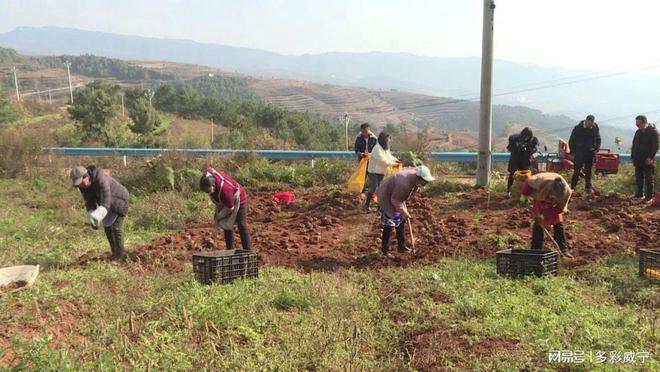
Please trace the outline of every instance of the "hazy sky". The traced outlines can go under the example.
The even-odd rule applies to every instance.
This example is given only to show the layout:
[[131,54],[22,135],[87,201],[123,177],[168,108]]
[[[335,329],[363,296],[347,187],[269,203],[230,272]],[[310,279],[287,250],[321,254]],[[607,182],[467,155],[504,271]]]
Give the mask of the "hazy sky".
[[[369,51],[407,52],[420,55],[444,57],[479,56],[481,50],[482,0],[177,0],[40,0],[1,0],[0,5],[0,32],[6,32],[18,26],[40,26],[51,25],[126,34],[183,39],[264,49],[287,54],[318,53],[332,51],[364,52]],[[625,2],[610,0],[496,0],[496,58],[544,65],[601,70],[631,66],[643,62],[655,61],[660,66],[660,49],[657,45],[660,34],[660,0],[629,0]]]

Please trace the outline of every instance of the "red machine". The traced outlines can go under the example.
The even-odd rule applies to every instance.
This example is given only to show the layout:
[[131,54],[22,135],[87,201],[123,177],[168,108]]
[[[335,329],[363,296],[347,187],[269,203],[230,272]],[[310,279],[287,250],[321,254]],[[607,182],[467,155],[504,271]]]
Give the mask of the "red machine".
[[600,149],[596,155],[595,170],[596,173],[600,173],[601,175],[610,174],[614,174],[618,173],[619,166],[620,162],[620,155],[612,153],[610,149]]
[[549,172],[558,172],[570,170],[573,168],[573,163],[570,159],[570,150],[567,142],[560,139],[558,149],[558,153],[554,155],[547,154],[545,161],[546,163],[545,170]]

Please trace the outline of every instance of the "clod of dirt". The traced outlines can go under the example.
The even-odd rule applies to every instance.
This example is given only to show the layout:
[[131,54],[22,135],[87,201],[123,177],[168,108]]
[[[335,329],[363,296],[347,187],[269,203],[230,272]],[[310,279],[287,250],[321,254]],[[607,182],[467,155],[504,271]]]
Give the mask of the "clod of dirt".
[[607,228],[607,232],[611,233],[615,233],[620,231],[622,227],[621,224],[614,222],[615,223],[610,223]]
[[577,210],[582,211],[586,211],[591,210],[591,206],[588,202],[584,201],[581,201],[577,203],[576,208]]
[[615,192],[611,192],[607,194],[608,199],[620,200],[621,198],[619,193]]
[[601,210],[595,210],[591,212],[590,215],[593,218],[602,218],[604,216],[604,212]]
[[203,240],[202,246],[206,248],[213,248],[215,245],[215,241],[212,239],[208,237],[205,237]]

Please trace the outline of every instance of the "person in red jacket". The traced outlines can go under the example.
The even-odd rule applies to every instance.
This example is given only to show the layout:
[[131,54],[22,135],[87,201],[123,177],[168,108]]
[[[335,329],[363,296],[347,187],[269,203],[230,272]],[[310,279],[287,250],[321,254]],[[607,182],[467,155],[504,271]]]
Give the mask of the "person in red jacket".
[[525,182],[522,187],[520,200],[521,204],[526,206],[530,197],[534,199],[532,214],[534,218],[532,241],[532,249],[537,250],[543,250],[544,231],[544,227],[553,227],[553,237],[558,245],[563,256],[572,258],[566,238],[563,223],[563,214],[568,212],[568,206],[572,191],[565,179],[559,174],[548,172],[542,172],[528,178]]
[[228,250],[234,249],[233,225],[237,223],[243,249],[248,250],[252,249],[247,223],[248,203],[248,197],[244,188],[228,174],[218,171],[208,166],[207,170],[200,180],[200,189],[208,194],[216,207],[214,217],[216,227],[223,228],[226,245]]

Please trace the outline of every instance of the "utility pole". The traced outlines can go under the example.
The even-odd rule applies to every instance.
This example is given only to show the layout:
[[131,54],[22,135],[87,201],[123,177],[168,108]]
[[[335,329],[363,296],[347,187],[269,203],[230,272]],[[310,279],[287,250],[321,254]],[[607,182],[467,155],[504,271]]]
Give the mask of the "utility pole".
[[213,147],[214,137],[214,127],[213,118],[210,119],[211,131],[211,147]]
[[70,70],[70,63],[68,60],[65,64],[67,68],[68,81],[69,85],[70,95],[70,100],[71,106],[73,103],[73,90],[71,81]]
[[349,151],[349,147],[348,130],[348,126],[350,119],[350,117],[346,111],[343,115],[343,120],[345,128],[345,141],[346,151]]
[[124,98],[124,94],[121,94],[121,101],[122,113],[122,117],[125,117],[125,113]]
[[13,67],[13,71],[15,84],[16,98],[17,101],[20,101],[20,97],[18,85],[17,76],[17,68],[15,67]]
[[483,11],[483,25],[481,67],[480,119],[479,136],[479,147],[476,183],[477,187],[486,187],[489,183],[490,179],[492,142],[492,104],[493,42],[495,0],[484,0]]

